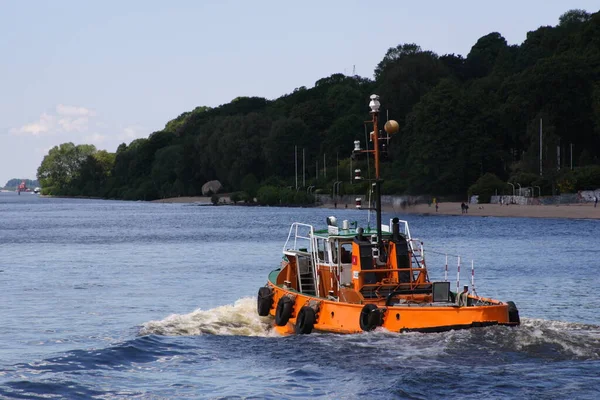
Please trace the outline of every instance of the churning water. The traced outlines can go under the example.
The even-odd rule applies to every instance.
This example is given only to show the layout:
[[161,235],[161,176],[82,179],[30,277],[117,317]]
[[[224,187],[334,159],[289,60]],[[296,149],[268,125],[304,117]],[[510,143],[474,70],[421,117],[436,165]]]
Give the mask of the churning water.
[[[376,332],[353,335],[315,334],[282,338],[270,329],[269,319],[256,316],[256,292],[265,282],[268,273],[280,265],[282,248],[292,221],[322,225],[329,214],[367,225],[365,212],[347,209],[258,208],[43,198],[28,194],[0,193],[0,398],[152,398],[335,398],[533,398],[600,398],[600,289],[600,221],[400,215],[410,222],[412,235],[424,240],[431,280],[444,279],[445,252],[462,255],[462,281],[470,278],[470,259],[475,260],[475,282],[478,294],[517,303],[523,324],[518,328],[492,327],[432,334]],[[449,279],[456,280],[455,259],[450,258]]]

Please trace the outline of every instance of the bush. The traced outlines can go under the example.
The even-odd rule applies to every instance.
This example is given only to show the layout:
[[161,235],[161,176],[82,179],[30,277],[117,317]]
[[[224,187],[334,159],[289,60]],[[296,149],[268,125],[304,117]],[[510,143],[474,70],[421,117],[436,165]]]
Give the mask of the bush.
[[242,201],[243,197],[241,192],[235,192],[231,194],[230,199],[234,204],[237,204],[237,202]]
[[399,180],[385,180],[382,186],[382,194],[389,195],[394,195],[403,194],[407,189],[407,185],[405,181]]
[[267,205],[279,205],[279,192],[277,187],[273,186],[263,186],[258,189],[257,196],[257,200],[260,204]]
[[241,191],[243,192],[239,192],[241,197],[241,200],[247,203],[253,203],[254,201],[254,197],[251,197],[247,192]]
[[149,180],[145,180],[139,184],[138,189],[134,191],[132,200],[143,200],[148,201],[155,200],[160,198],[158,192],[155,188],[154,184]]
[[580,190],[595,190],[600,188],[600,166],[596,165],[590,165],[582,167],[578,167],[573,170],[562,170],[560,176],[555,180],[560,193],[574,193]]
[[576,179],[576,190],[595,190],[600,188],[600,165],[590,165],[582,167],[576,168],[574,171]]
[[481,177],[468,189],[468,194],[470,198],[473,195],[479,195],[479,203],[489,203],[492,195],[496,195],[496,192],[502,193],[506,188],[507,184],[501,180],[495,175],[490,173],[487,173]]
[[41,191],[41,194],[44,195],[54,195],[55,191],[55,189],[53,186],[49,186],[47,187],[43,187]]
[[294,198],[293,200],[294,204],[305,205],[309,204],[313,204],[315,200],[315,197],[311,194],[309,194],[304,191],[299,191],[294,194]]
[[292,190],[288,188],[280,188],[278,192],[279,192],[279,202],[280,204],[289,205],[294,204],[294,200],[295,190]]
[[509,178],[509,182],[513,183],[514,184],[518,183],[523,187],[527,187],[535,185],[534,181],[535,182],[539,180],[540,176],[537,174],[525,172],[520,172],[514,175],[513,175]]

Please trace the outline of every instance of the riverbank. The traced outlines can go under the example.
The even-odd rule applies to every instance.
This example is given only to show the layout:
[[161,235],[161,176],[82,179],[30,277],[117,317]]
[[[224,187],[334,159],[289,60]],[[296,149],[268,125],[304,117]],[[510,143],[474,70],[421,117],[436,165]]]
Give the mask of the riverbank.
[[[512,204],[508,205],[492,204],[470,204],[467,215],[475,216],[496,217],[554,218],[583,219],[600,219],[600,207],[594,207],[593,203],[578,203],[574,204],[548,205],[524,205]],[[399,215],[406,214],[439,215],[463,215],[461,209],[461,203],[455,202],[450,202],[446,203],[439,203],[437,212],[434,205],[420,204],[403,207],[396,207],[389,205],[384,205],[382,208],[384,212],[391,213],[395,213]],[[212,200],[208,197],[201,197],[180,197],[163,199],[152,201],[160,203],[180,203],[203,204],[210,204]],[[334,204],[326,203],[318,207],[335,209]],[[226,204],[230,204],[230,200],[227,196],[223,196],[219,199]],[[348,208],[354,208],[354,205],[348,205]],[[343,209],[342,208],[338,203],[338,208]]]
[[[193,196],[195,197],[177,197],[169,198],[154,200],[151,202],[158,203],[183,203],[206,204],[211,204],[211,198],[209,197]],[[227,203],[229,200],[227,197]],[[224,198],[220,198],[220,200],[222,199]]]
[[[596,207],[591,203],[578,203],[576,204],[546,205],[519,205],[513,204],[509,205],[491,204],[470,204],[466,215],[477,216],[541,218],[558,218],[581,219],[600,219],[600,207]],[[461,203],[455,202],[448,203],[439,203],[437,212],[434,205],[420,204],[403,208],[387,206],[382,209],[387,212],[391,212],[411,214],[436,215],[463,215],[461,208]]]

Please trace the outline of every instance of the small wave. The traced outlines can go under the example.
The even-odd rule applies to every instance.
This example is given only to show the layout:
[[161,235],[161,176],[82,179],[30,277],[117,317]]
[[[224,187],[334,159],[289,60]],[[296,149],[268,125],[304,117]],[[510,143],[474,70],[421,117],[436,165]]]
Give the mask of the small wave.
[[506,327],[494,327],[486,328],[482,331],[475,330],[471,331],[457,331],[449,335],[451,341],[461,345],[466,343],[473,344],[482,349],[492,349],[513,352],[529,357],[553,361],[574,360],[600,360],[600,326],[549,320],[522,318],[520,326],[512,328]]
[[238,300],[232,305],[226,305],[207,310],[197,310],[187,314],[173,314],[160,321],[150,321],[143,324],[139,334],[144,335],[152,334],[169,336],[210,334],[215,335],[260,336],[276,336],[277,334],[272,330],[268,317],[259,317],[256,311],[256,300],[252,298],[243,298]]
[[600,359],[600,326],[568,322],[537,319],[524,319],[520,328],[517,332],[517,349],[529,352],[534,352],[538,349],[542,349],[548,346],[553,347],[563,356],[570,358],[593,359]]

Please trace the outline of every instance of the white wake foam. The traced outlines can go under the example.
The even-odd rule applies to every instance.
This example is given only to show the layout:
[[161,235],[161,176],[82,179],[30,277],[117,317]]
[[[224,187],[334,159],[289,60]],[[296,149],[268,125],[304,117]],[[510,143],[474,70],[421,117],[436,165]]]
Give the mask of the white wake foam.
[[559,346],[563,350],[565,354],[571,354],[577,357],[589,358],[596,359],[600,358],[600,326],[568,322],[537,319],[529,318],[524,318],[521,325],[517,330],[517,349],[524,350],[533,346],[545,344],[553,344]]
[[173,314],[160,321],[151,321],[144,323],[140,331],[140,335],[147,335],[152,334],[169,336],[186,335],[200,335],[204,334],[221,335],[256,336],[278,336],[275,332],[270,329],[271,325],[268,317],[260,317],[256,312],[256,298],[243,298],[238,300],[232,305],[226,305],[207,310],[198,309],[188,314]]

